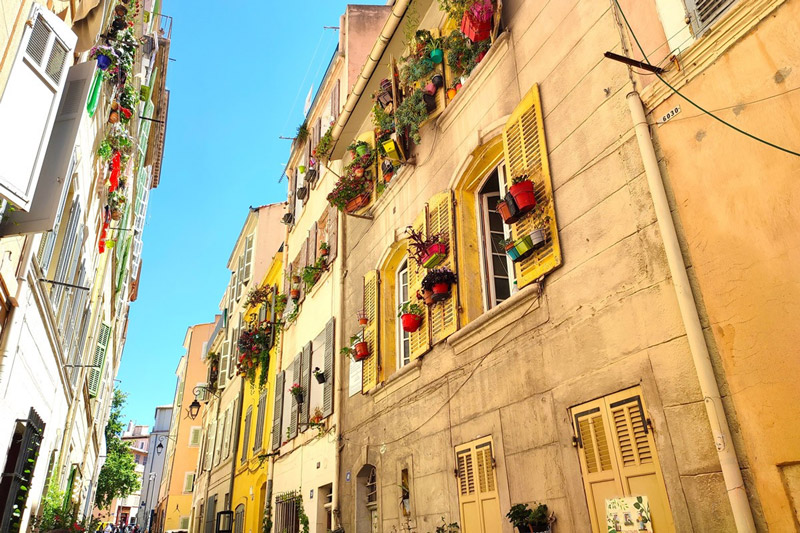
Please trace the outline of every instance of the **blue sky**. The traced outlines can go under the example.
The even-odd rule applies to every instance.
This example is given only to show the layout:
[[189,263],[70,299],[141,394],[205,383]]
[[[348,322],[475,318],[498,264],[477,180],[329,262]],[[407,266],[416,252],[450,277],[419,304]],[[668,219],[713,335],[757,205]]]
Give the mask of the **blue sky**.
[[377,4],[381,1],[316,0],[300,2],[258,2],[249,0],[213,10],[210,3],[165,0],[163,12],[174,17],[167,86],[171,93],[164,161],[159,187],[151,193],[143,239],[143,268],[138,300],[131,305],[129,329],[117,385],[129,395],[125,415],[139,424],[152,425],[155,405],[172,404],[176,381],[175,371],[183,350],[184,335],[190,325],[212,321],[229,277],[226,262],[246,216],[248,207],[285,200],[286,180],[278,183],[291,143],[277,137],[292,136],[303,119],[303,105],[312,83],[316,90],[338,42],[338,32],[322,26],[337,26],[347,4]]

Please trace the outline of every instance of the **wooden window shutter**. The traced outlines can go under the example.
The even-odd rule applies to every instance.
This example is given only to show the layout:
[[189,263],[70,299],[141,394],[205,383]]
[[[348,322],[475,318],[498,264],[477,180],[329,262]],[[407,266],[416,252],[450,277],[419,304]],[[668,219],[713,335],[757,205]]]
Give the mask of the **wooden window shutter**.
[[[454,200],[452,192],[448,190],[431,198],[428,204],[428,236],[441,235],[442,240],[448,244],[448,253],[446,258],[438,267],[449,267],[453,272],[457,272],[456,245],[454,214]],[[458,327],[459,289],[459,283],[452,286],[452,297],[442,302],[429,307],[431,345],[434,345],[443,340],[456,331]]]
[[651,434],[648,430],[639,387],[586,403],[571,410],[573,418],[584,485],[593,531],[605,531],[605,499],[638,495],[648,495],[654,531],[672,531],[674,527],[664,484]]
[[[297,259],[298,265],[296,272],[302,279],[302,274],[303,270],[308,264],[308,239],[306,239],[303,244]],[[305,285],[301,280],[300,287],[300,295],[298,303],[303,303],[306,293]]]
[[324,369],[326,380],[323,386],[323,407],[322,405],[323,416],[327,417],[333,414],[334,378],[335,348],[335,319],[331,318],[326,325],[325,336]]
[[272,429],[272,450],[276,450],[280,447],[282,440],[282,428],[283,406],[283,402],[285,386],[285,371],[281,371],[276,377],[275,388],[275,392]]
[[241,464],[243,464],[247,461],[248,455],[248,448],[250,440],[251,425],[252,419],[252,406],[248,407],[244,421],[243,433],[241,447]]
[[696,35],[700,34],[734,4],[737,0],[687,0],[686,5],[692,25],[693,30]]
[[308,248],[309,264],[312,265],[316,264],[318,251],[317,235],[318,231],[318,226],[316,220],[312,226],[308,240]]
[[493,450],[491,437],[486,437],[455,447],[456,461],[456,471],[458,478],[458,490],[459,508],[463,531],[495,531],[501,522],[498,492],[494,469]]
[[222,342],[220,361],[218,375],[218,386],[223,389],[227,384],[228,379],[227,370],[229,363],[230,355],[230,342],[227,338]]
[[97,397],[101,383],[111,332],[111,326],[104,322],[100,325],[93,361],[93,366],[90,370],[88,381],[89,394],[92,398]]
[[[296,400],[293,396],[290,401],[292,402],[291,406],[289,430],[289,439],[296,437],[298,428],[297,426],[299,411],[299,406]],[[296,383],[301,383],[302,363],[302,352],[299,352],[296,356],[292,364],[292,375],[293,383],[286,388],[291,388]]]
[[311,368],[310,368],[312,352],[312,344],[310,341],[303,349],[302,356],[300,378],[298,382],[304,391],[304,399],[303,403],[299,405],[299,423],[302,432],[306,430],[309,417],[310,394],[311,388]]
[[331,99],[331,113],[333,120],[337,120],[339,116],[340,112],[340,90],[341,82],[338,78],[332,90]]
[[244,282],[250,281],[251,276],[253,259],[254,235],[249,235],[246,239],[245,244],[244,258],[243,281]]
[[[549,218],[549,222],[544,225],[545,235],[545,243],[527,258],[515,263],[518,288],[522,288],[561,265],[562,260],[559,242],[553,198],[552,186],[548,159],[539,89],[536,83],[519,104],[507,122],[503,132],[503,142],[505,157],[507,187],[511,186],[514,177],[526,174],[533,183],[537,205],[542,206],[544,218]],[[512,225],[512,238],[518,239],[539,228],[534,226],[534,218],[531,213]]]
[[330,206],[328,207],[327,226],[327,241],[326,241],[330,248],[328,259],[329,263],[333,262],[337,255],[338,239],[338,219],[339,213],[336,208]]
[[[428,351],[430,347],[430,313],[426,306],[420,300],[420,304],[426,309],[421,327],[415,332],[409,333],[410,353],[410,360],[414,360]],[[426,273],[425,269],[415,264],[414,261],[409,261],[408,274],[408,290],[409,298],[413,301],[421,291],[421,282]],[[427,212],[424,208],[412,224],[413,229],[427,235]]]
[[368,271],[364,278],[364,310],[368,320],[368,324],[364,327],[364,340],[368,343],[370,355],[362,362],[362,393],[365,393],[377,386],[379,366],[379,343],[378,330],[379,322],[378,309],[379,311],[378,298],[379,283],[378,270]]

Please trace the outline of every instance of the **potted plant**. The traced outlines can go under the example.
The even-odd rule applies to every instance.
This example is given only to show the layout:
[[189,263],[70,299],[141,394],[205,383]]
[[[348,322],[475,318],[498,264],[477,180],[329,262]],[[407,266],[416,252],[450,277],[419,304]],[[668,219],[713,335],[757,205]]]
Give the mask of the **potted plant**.
[[292,287],[290,290],[290,296],[295,302],[299,299],[300,295],[300,291],[299,287]]
[[330,247],[327,242],[322,242],[319,247],[320,254],[322,257],[326,257],[329,255],[330,251]]
[[398,132],[406,132],[411,140],[416,144],[420,144],[421,140],[419,132],[419,127],[428,117],[429,113],[425,98],[424,92],[420,89],[416,89],[410,94],[399,104],[395,113],[395,123]]
[[319,367],[315,367],[312,372],[318,383],[323,384],[327,381],[326,380],[325,372],[320,369]]
[[112,47],[103,45],[93,47],[90,52],[89,57],[96,60],[99,69],[105,71],[116,65],[118,57],[116,53]]
[[473,42],[477,42],[485,40],[489,38],[491,33],[491,22],[494,9],[491,0],[478,0],[465,11],[461,23],[461,32]]
[[368,343],[364,340],[360,340],[354,344],[353,351],[355,361],[362,361],[370,355]]
[[511,187],[509,188],[509,192],[513,197],[519,214],[523,215],[531,211],[536,206],[536,200],[534,192],[533,182],[529,180],[527,174],[522,174],[513,178]]
[[369,319],[367,315],[366,310],[362,309],[356,311],[356,315],[358,320],[359,325],[364,326],[368,325],[369,321]]
[[326,198],[331,206],[333,206],[342,211],[348,212],[352,212],[368,204],[370,199],[370,194],[372,187],[372,182],[365,176],[358,177],[346,172],[339,180]]
[[529,256],[539,247],[545,242],[545,236],[544,229],[537,229],[529,234],[527,234],[518,239],[504,239],[499,242],[513,262],[521,261]]
[[381,145],[385,154],[385,158],[397,161],[401,160],[401,151],[396,138],[396,134],[393,133],[389,138],[382,141]]
[[438,47],[431,50],[430,55],[431,60],[436,64],[441,64],[443,60],[444,56],[443,50]]
[[447,255],[448,249],[447,244],[442,241],[442,236],[438,234],[425,238],[422,232],[418,232],[409,226],[406,230],[408,237],[408,243],[409,253],[418,265],[427,269],[435,267],[443,261]]
[[364,141],[358,140],[350,144],[347,149],[356,157],[362,157],[369,154],[370,150],[369,144]]
[[418,300],[422,300],[424,304],[428,306],[432,305],[436,303],[433,298],[433,291],[428,289],[423,289],[417,292],[416,296]]
[[282,216],[281,221],[283,223],[288,225],[293,223],[294,219],[294,217],[292,213],[288,212]]
[[381,165],[381,172],[384,183],[389,183],[393,177],[395,169],[393,164],[389,159],[385,159]]
[[305,174],[307,169],[308,168],[304,165],[299,165],[298,168],[298,172],[301,174]]
[[295,383],[290,387],[289,391],[292,395],[298,404],[302,404],[304,399],[304,391],[303,387],[301,387],[299,383]]
[[506,224],[511,224],[518,221],[522,215],[519,211],[516,203],[511,193],[507,193],[504,199],[498,201],[496,205],[496,209],[503,219]]
[[322,136],[316,148],[316,157],[320,159],[327,159],[329,156],[332,149],[332,127],[331,125]]
[[506,516],[519,533],[529,533],[546,532],[550,531],[551,518],[548,514],[548,507],[544,504],[534,503],[535,508],[531,510],[527,504],[516,504],[512,506]]
[[399,308],[398,316],[401,318],[402,327],[405,332],[414,332],[418,330],[421,324],[424,312],[424,310],[420,305],[409,301],[402,304]]
[[299,126],[298,126],[296,134],[295,141],[299,146],[306,141],[308,137],[309,133],[308,127],[305,121]]
[[308,188],[304,186],[302,186],[297,189],[296,194],[297,199],[302,200],[306,198],[308,192]]
[[432,291],[432,297],[435,302],[443,301],[451,297],[451,286],[457,282],[457,278],[456,274],[446,267],[430,269],[421,282],[422,289]]

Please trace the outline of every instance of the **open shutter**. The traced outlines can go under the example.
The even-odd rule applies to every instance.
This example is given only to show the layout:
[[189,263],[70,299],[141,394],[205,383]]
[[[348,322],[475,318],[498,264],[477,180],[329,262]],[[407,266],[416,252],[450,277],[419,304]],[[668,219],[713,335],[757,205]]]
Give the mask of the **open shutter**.
[[364,278],[364,309],[368,322],[364,329],[364,339],[367,343],[369,347],[369,356],[362,363],[362,393],[365,393],[377,386],[379,367],[379,338],[378,333],[379,329],[378,302],[379,279],[377,270],[367,272]]
[[323,416],[328,417],[333,413],[334,378],[335,348],[335,325],[334,318],[331,318],[326,325],[325,332],[324,372],[326,380],[323,386],[323,407],[322,405]]
[[4,235],[44,232],[54,229],[57,216],[72,177],[72,167],[73,151],[84,106],[88,95],[88,91],[95,68],[95,62],[79,64],[70,68],[67,75],[66,84],[57,112],[29,211],[15,211],[12,216],[4,219],[0,231]]
[[18,52],[10,69],[10,73],[0,101],[0,163],[0,193],[26,212],[31,206],[56,115],[55,108],[65,82],[64,69],[78,38],[62,20],[42,6],[34,3],[28,18],[33,23],[23,25],[23,32]]
[[227,369],[229,364],[230,354],[230,343],[227,338],[222,342],[218,378],[218,387],[223,388],[227,385],[228,377]]
[[90,397],[95,398],[98,394],[107,354],[107,348],[109,343],[111,331],[111,326],[105,322],[101,324],[98,336],[93,362],[93,366],[90,370],[88,381],[88,385]]
[[260,393],[257,411],[257,417],[254,438],[254,442],[252,450],[254,454],[263,448],[263,439],[264,431],[267,396],[267,391],[263,389]]
[[[537,208],[512,225],[512,237],[518,239],[540,228],[545,230],[545,243],[527,258],[515,263],[518,287],[521,288],[560,266],[562,261],[555,214],[549,165],[546,145],[542,111],[538,85],[534,85],[517,107],[507,122],[503,132],[507,186],[511,186],[514,177],[527,174],[534,185]],[[542,226],[536,227],[534,215],[542,208]]]
[[700,34],[713,22],[718,18],[734,4],[737,0],[686,0],[686,4],[691,22],[695,34]]
[[285,371],[281,371],[276,377],[275,392],[273,416],[272,433],[272,450],[276,450],[281,446],[282,430],[283,402],[285,386]]
[[340,112],[340,92],[341,80],[337,79],[331,93],[331,113],[333,120],[337,120],[339,116]]
[[235,288],[235,298],[237,302],[239,301],[242,293],[242,288],[245,282],[244,269],[245,258],[244,257],[244,252],[239,256],[237,264],[237,282]]
[[254,235],[249,235],[245,241],[245,250],[243,255],[244,261],[243,278],[243,282],[248,282],[251,277],[253,257]]
[[311,385],[311,367],[310,369],[312,350],[312,344],[310,341],[304,348],[302,354],[300,379],[299,382],[304,391],[304,402],[299,405],[299,422],[301,426],[301,432],[306,430],[309,417],[309,412]]
[[[426,309],[422,325],[417,331],[409,334],[410,352],[410,360],[414,360],[428,351],[430,347],[430,312]],[[421,282],[424,277],[426,272],[424,268],[415,264],[414,261],[409,261],[408,274],[409,298],[413,300],[421,290]],[[413,229],[427,235],[427,213],[425,208],[417,217],[412,225]]]
[[[297,433],[297,426],[299,411],[299,404],[293,396],[291,399],[290,421],[289,428],[289,439],[296,437]],[[290,388],[293,384],[301,382],[302,362],[302,351],[296,355],[296,356],[292,364],[292,375],[293,383],[286,388]]]
[[241,446],[241,464],[246,463],[248,456],[248,448],[250,440],[251,427],[252,419],[252,405],[247,409],[244,421],[244,425]]
[[[454,212],[454,200],[452,192],[448,190],[431,198],[428,205],[428,217],[429,221],[428,236],[439,234],[444,242],[448,244],[448,255],[439,267],[446,267],[457,273],[456,246]],[[435,345],[456,331],[458,327],[459,290],[459,284],[455,284],[452,288],[452,297],[429,308],[431,335],[431,344]]]
[[303,243],[301,247],[300,251],[296,260],[297,264],[297,268],[292,273],[301,277],[300,290],[300,295],[298,303],[302,303],[305,299],[306,291],[305,283],[302,282],[302,276],[303,270],[308,264],[307,260],[308,246],[308,238]]
[[332,263],[336,257],[338,244],[338,217],[339,213],[337,209],[331,206],[328,207],[327,226],[327,243],[330,248],[328,259],[328,263]]
[[318,244],[317,240],[318,226],[317,222],[315,221],[312,226],[310,230],[308,241],[308,264],[315,265],[317,260],[318,254]]

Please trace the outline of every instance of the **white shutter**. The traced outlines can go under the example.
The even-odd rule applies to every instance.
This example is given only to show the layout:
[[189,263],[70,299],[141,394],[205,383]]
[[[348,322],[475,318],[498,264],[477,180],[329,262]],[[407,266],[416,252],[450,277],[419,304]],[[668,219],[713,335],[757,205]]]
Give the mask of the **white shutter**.
[[55,118],[55,107],[65,83],[63,73],[69,56],[77,41],[77,37],[61,19],[40,5],[32,4],[29,20],[32,24],[23,26],[23,33],[19,49],[12,65],[4,93],[0,99],[0,147],[0,193],[26,212],[30,207],[44,158],[45,151]]
[[[63,282],[65,279],[70,266],[73,250],[79,237],[79,227],[81,216],[81,207],[77,195],[73,201],[67,225],[64,234],[54,277],[55,281]],[[51,289],[51,300],[54,310],[58,310],[64,290],[64,287],[60,285],[54,285]]]
[[223,343],[221,353],[219,366],[218,379],[218,386],[220,389],[225,387],[227,383],[228,379],[227,366],[228,368],[230,353],[230,342],[226,339]]
[[244,260],[244,272],[243,279],[245,283],[250,280],[252,270],[253,252],[253,243],[254,239],[253,235],[249,235],[246,239],[245,243]]

